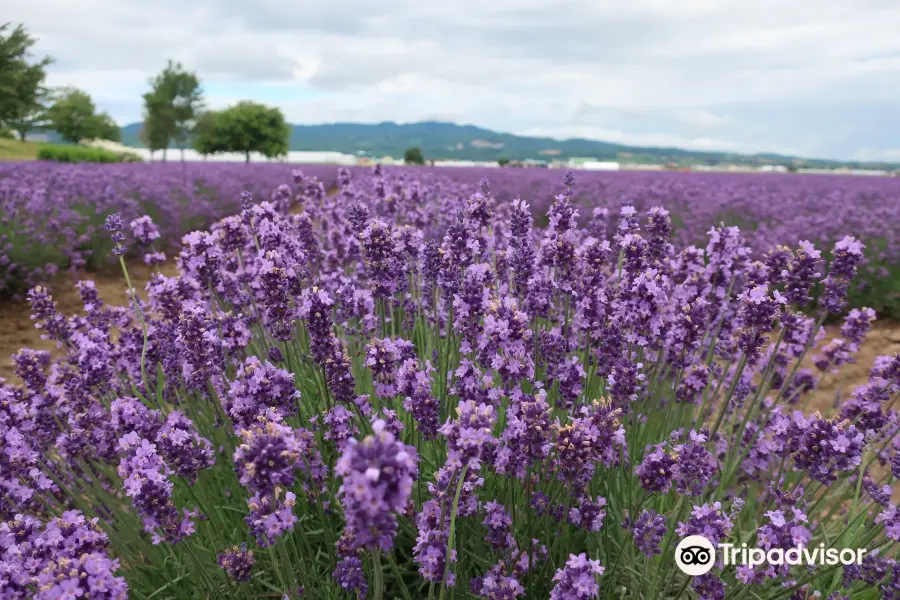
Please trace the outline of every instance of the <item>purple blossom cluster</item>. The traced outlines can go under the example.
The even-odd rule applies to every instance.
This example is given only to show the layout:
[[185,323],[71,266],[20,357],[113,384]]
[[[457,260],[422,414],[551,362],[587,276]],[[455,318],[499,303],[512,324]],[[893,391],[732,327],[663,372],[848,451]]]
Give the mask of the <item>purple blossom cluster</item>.
[[577,600],[585,598],[599,598],[599,586],[597,582],[597,577],[603,574],[605,569],[600,565],[599,561],[588,559],[583,553],[578,555],[570,555],[564,568],[558,569],[553,578],[555,584],[550,595],[550,600]]
[[414,480],[418,477],[418,460],[415,449],[396,440],[392,433],[386,430],[384,422],[376,420],[372,426],[374,434],[359,442],[353,438],[349,441],[335,467],[335,475],[342,477],[342,484],[338,494],[341,498],[347,523],[346,531],[352,536],[352,547],[379,548],[387,552],[392,549],[397,529],[396,514],[405,511]]
[[20,514],[8,521],[0,523],[0,597],[11,600],[31,598],[51,600],[85,597],[100,600],[125,600],[128,596],[128,587],[124,577],[116,574],[120,569],[120,560],[110,557],[110,539],[98,524],[98,519],[88,520],[78,511],[68,511],[45,523],[33,517]]
[[168,478],[172,471],[158,453],[156,445],[141,437],[134,431],[120,438],[118,447],[122,455],[117,474],[122,478],[126,495],[131,498],[136,512],[142,518],[144,530],[151,534],[154,545],[164,542],[177,542],[194,533],[195,525],[192,519],[196,514],[187,510],[179,511],[173,501],[173,484]]

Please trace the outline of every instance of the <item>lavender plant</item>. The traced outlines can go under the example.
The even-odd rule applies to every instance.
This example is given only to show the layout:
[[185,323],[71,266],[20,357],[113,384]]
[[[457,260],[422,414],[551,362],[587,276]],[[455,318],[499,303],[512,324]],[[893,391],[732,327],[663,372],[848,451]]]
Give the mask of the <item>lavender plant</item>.
[[[890,404],[900,395],[900,355],[879,357],[867,382],[827,416],[804,410],[817,384],[816,373],[800,366],[809,357],[820,374],[852,360],[875,316],[869,308],[847,313],[840,341],[816,351],[825,318],[839,318],[864,255],[864,244],[848,235],[828,249],[799,239],[766,252],[750,247],[737,227],[715,226],[702,247],[680,243],[666,209],[598,211],[582,229],[575,178],[569,175],[547,211],[547,228],[535,228],[527,203],[501,200],[485,180],[474,190],[377,170],[370,173],[339,171],[337,193],[300,172],[264,200],[244,194],[240,212],[183,237],[176,277],[155,276],[124,308],[104,305],[84,283],[85,315],[63,316],[44,287],[29,291],[35,324],[59,346],[54,356],[25,349],[13,358],[22,385],[0,381],[0,598],[163,598],[588,599],[895,598],[900,587],[900,515],[891,494],[899,469],[898,419]],[[694,578],[675,568],[676,544],[692,534],[723,546],[864,548],[869,554],[860,566],[724,565]],[[152,218],[107,218],[117,250],[159,242]]]

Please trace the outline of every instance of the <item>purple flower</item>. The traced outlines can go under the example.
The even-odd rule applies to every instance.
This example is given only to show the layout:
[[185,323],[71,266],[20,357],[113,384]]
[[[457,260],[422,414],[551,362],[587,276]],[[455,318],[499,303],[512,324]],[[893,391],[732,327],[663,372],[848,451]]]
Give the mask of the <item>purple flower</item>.
[[296,472],[305,466],[306,455],[310,450],[303,439],[297,436],[294,430],[289,427],[274,421],[269,421],[262,424],[258,424],[241,432],[242,442],[235,451],[234,456],[235,468],[240,478],[240,483],[252,492],[268,496],[277,488],[291,488],[296,480]]
[[31,318],[36,328],[44,331],[42,339],[54,339],[59,347],[70,342],[71,333],[67,319],[57,312],[56,304],[46,288],[39,286],[29,289],[28,298],[32,311]]
[[273,410],[282,418],[287,418],[296,414],[302,394],[295,387],[293,374],[279,368],[268,362],[264,362],[255,356],[250,356],[240,365],[223,403],[225,409],[232,418],[237,429],[249,427],[268,410]]
[[123,478],[126,495],[131,498],[136,511],[143,519],[144,530],[152,534],[152,542],[157,545],[162,541],[175,543],[194,532],[194,525],[190,518],[196,515],[185,510],[182,516],[174,505],[172,499],[173,484],[167,478],[171,472],[158,453],[156,445],[140,437],[137,433],[131,432],[119,439],[119,449],[122,454],[118,469],[119,476]]
[[497,416],[493,406],[469,400],[463,400],[456,408],[457,420],[449,421],[438,430],[447,438],[448,456],[448,463],[455,465],[468,465],[474,470],[480,468],[481,462],[492,462],[498,440],[493,436],[493,428],[497,420]]
[[145,215],[131,221],[129,225],[135,239],[142,245],[149,245],[161,237],[158,229],[150,216]]
[[779,317],[782,305],[786,303],[785,298],[777,290],[773,291],[770,298],[767,284],[762,284],[751,289],[740,295],[741,305],[740,318],[744,328],[740,335],[739,346],[746,356],[748,364],[755,365],[759,360],[762,347],[766,341],[765,334],[773,330],[775,320]]
[[23,348],[12,356],[16,374],[25,384],[28,389],[35,393],[40,393],[44,391],[46,385],[47,379],[45,372],[46,367],[50,365],[50,353],[45,351],[37,351],[27,348]]
[[536,254],[532,238],[532,218],[528,204],[519,199],[512,201],[512,208],[510,220],[510,237],[511,255],[509,261],[513,287],[519,298],[526,292],[535,269]]
[[188,386],[195,389],[206,390],[208,381],[220,381],[225,360],[224,353],[225,349],[223,341],[219,336],[219,325],[211,316],[207,307],[198,304],[185,307],[179,316],[177,327],[176,345],[180,353],[182,374]]
[[155,252],[151,253],[145,253],[143,257],[143,261],[146,265],[151,266],[165,263],[167,259],[166,253],[161,252]]
[[289,491],[285,493],[282,500],[280,490],[276,489],[274,493],[266,495],[255,494],[248,501],[250,512],[244,519],[260,547],[267,547],[275,543],[276,539],[288,531],[292,531],[297,519],[293,512],[296,501],[296,495]]
[[694,495],[699,495],[714,475],[717,466],[715,460],[709,450],[702,444],[706,442],[706,436],[692,430],[689,435],[690,439],[688,443],[675,446],[674,450],[678,458],[676,467],[675,486],[679,493]]
[[506,427],[501,438],[501,444],[495,458],[494,467],[499,473],[510,473],[523,480],[527,470],[547,458],[552,447],[550,439],[551,429],[551,409],[546,400],[546,392],[541,390],[534,396],[519,394],[513,396],[506,411]]
[[557,438],[555,442],[556,456],[556,467],[560,478],[569,482],[575,490],[583,490],[593,476],[596,465],[600,463],[609,466],[618,462],[620,450],[624,449],[625,439],[625,431],[618,419],[621,414],[621,409],[611,407],[608,403],[596,401],[589,407],[582,407],[577,418],[570,418],[565,427],[555,422],[554,427],[557,431]]
[[114,244],[112,253],[117,256],[125,255],[126,249],[122,244],[125,240],[125,235],[122,233],[124,226],[122,219],[115,213],[114,213],[107,216],[105,222],[105,228],[111,235],[110,237]]
[[403,408],[412,415],[418,426],[418,429],[427,440],[435,439],[439,426],[440,406],[438,400],[431,394],[431,379],[430,374],[435,370],[427,360],[425,369],[421,368],[419,361],[415,358],[409,358],[400,365],[396,373],[396,390],[398,394],[404,397]]
[[512,520],[502,504],[494,501],[486,503],[484,510],[486,514],[482,524],[487,530],[487,534],[484,539],[490,544],[495,551],[500,551],[512,548],[515,544],[515,540],[510,531],[512,524]]
[[694,577],[691,584],[693,590],[697,593],[700,600],[724,600],[726,595],[724,582],[718,577],[710,573]]
[[396,514],[404,511],[415,480],[418,476],[418,459],[415,449],[396,440],[391,432],[385,431],[384,421],[376,421],[373,425],[374,434],[359,442],[354,439],[349,441],[335,467],[335,474],[342,477],[342,484],[339,491],[347,521],[347,530],[352,534],[355,547],[380,548],[385,551],[391,550],[397,530]]
[[483,577],[472,578],[471,586],[472,592],[479,597],[483,597],[489,600],[514,600],[525,595],[525,589],[516,577],[511,577],[504,574],[502,567],[499,563],[495,567]]
[[615,402],[616,406],[622,407],[626,407],[636,400],[642,383],[645,377],[640,371],[643,367],[643,363],[635,363],[629,360],[623,358],[616,362],[608,378],[609,393]]
[[570,418],[566,425],[562,426],[556,423],[557,437],[555,445],[557,458],[557,468],[560,478],[567,481],[577,490],[583,489],[593,476],[597,459],[596,450],[597,440],[599,433],[597,429],[589,418]]
[[177,263],[183,277],[188,277],[196,280],[206,287],[213,285],[219,276],[219,270],[222,260],[222,249],[217,242],[217,236],[211,233],[199,231],[193,231],[182,237],[182,248],[177,259]]
[[252,284],[255,295],[262,308],[263,315],[272,332],[273,337],[279,341],[290,341],[293,333],[293,323],[296,316],[291,299],[291,289],[296,283],[298,277],[294,268],[275,250],[269,250],[263,255],[257,257],[254,267],[256,274]]
[[812,534],[808,528],[808,517],[804,512],[796,507],[791,507],[789,511],[781,509],[769,511],[764,515],[770,520],[757,529],[757,538],[761,546],[766,550],[774,548],[788,549],[808,545],[812,538]]
[[783,245],[779,245],[770,249],[766,254],[764,260],[767,271],[769,284],[773,286],[777,286],[785,282],[790,274],[788,270],[789,266],[794,259],[792,251],[790,247]]
[[864,440],[863,434],[853,425],[848,422],[837,419],[826,420],[817,415],[809,421],[801,418],[794,421],[789,432],[790,437],[789,446],[797,467],[808,472],[811,478],[829,486],[837,477],[836,473],[842,471],[851,471],[860,464]]
[[[499,374],[505,386],[510,390],[524,379],[529,380],[534,377],[534,366],[531,350],[532,331],[528,327],[528,316],[518,309],[518,302],[515,298],[507,296],[498,301],[491,301],[484,319],[483,329],[477,341],[478,359],[483,366]],[[580,394],[581,381],[583,370],[576,360],[557,370],[565,394],[571,398],[573,394]]]
[[625,441],[625,430],[621,423],[620,419],[623,413],[623,409],[615,407],[607,400],[595,400],[588,406],[581,407],[580,414],[591,421],[595,441],[593,452],[597,461],[608,467],[619,463],[621,453],[627,458],[627,449]]
[[800,246],[795,257],[790,263],[787,270],[785,293],[786,301],[799,307],[804,307],[811,298],[809,294],[812,287],[821,275],[818,270],[821,263],[821,253],[809,241],[800,241]]
[[660,554],[661,550],[659,545],[666,533],[666,517],[655,512],[649,509],[644,509],[638,518],[631,527],[635,544],[642,553],[649,557]]
[[676,312],[674,322],[668,332],[667,347],[672,356],[674,365],[681,368],[700,367],[703,363],[691,363],[699,349],[704,337],[709,313],[709,301],[699,298],[682,306]]
[[[455,582],[455,575],[452,570],[447,568],[447,556],[450,518],[449,511],[442,508],[442,503],[434,499],[429,499],[423,504],[422,508],[416,515],[416,522],[418,534],[413,551],[414,559],[419,565],[419,572],[425,580],[434,583],[444,582],[448,586],[453,586]],[[455,548],[451,548],[449,556],[450,563],[456,562],[457,553]],[[447,577],[444,581],[444,572],[447,569]]]
[[333,576],[335,580],[341,588],[350,593],[355,593],[358,600],[364,600],[368,592],[368,584],[365,578],[362,561],[357,556],[349,556],[341,559],[337,564]]
[[861,565],[854,564],[844,565],[843,570],[843,577],[842,586],[849,589],[856,581],[861,581],[871,585],[875,585],[885,578],[891,565],[890,559],[886,559],[879,555],[878,550],[868,553],[864,557]]
[[120,567],[118,559],[111,559],[104,554],[93,553],[65,559],[49,560],[36,579],[37,594],[32,597],[38,600],[66,600],[80,598],[89,598],[93,600],[125,600],[128,596],[128,587],[123,577],[114,575]]
[[839,277],[847,279],[851,279],[855,276],[857,267],[864,257],[863,250],[865,247],[862,243],[851,236],[846,236],[835,244],[832,254],[832,260],[829,272],[829,276]]
[[374,218],[359,235],[365,259],[366,272],[375,296],[381,298],[389,297],[403,288],[405,283],[404,277],[405,267],[403,257],[397,252],[390,229],[386,223]]
[[248,581],[252,575],[252,569],[255,563],[255,559],[252,551],[248,551],[246,543],[242,543],[240,547],[235,546],[229,550],[219,554],[217,560],[220,567],[224,569],[231,579],[236,582]]
[[709,383],[709,370],[704,363],[696,363],[689,366],[686,370],[679,383],[676,393],[676,401],[694,404],[700,403],[704,391]]
[[212,467],[215,462],[215,454],[209,440],[200,436],[194,428],[192,421],[179,411],[173,411],[167,415],[165,422],[156,434],[156,443],[159,451],[164,457],[168,465],[174,468],[176,474],[186,479],[189,485],[193,485],[200,471]]
[[668,242],[672,234],[672,222],[669,211],[659,206],[651,208],[648,212],[648,223],[646,229],[647,234],[650,238],[649,253],[651,260],[658,262],[665,258],[669,257],[673,252],[673,246]]
[[866,335],[871,328],[871,324],[875,321],[876,313],[872,308],[864,307],[861,309],[852,309],[845,318],[844,322],[841,327],[842,336],[849,341],[858,345],[864,341]]
[[715,502],[711,504],[694,505],[691,516],[687,521],[678,523],[676,533],[682,538],[691,535],[701,535],[716,544],[727,538],[733,528],[733,524],[729,516],[722,511],[721,502]]
[[599,598],[599,585],[596,580],[602,575],[605,569],[601,566],[599,561],[588,559],[586,554],[582,553],[578,555],[570,554],[565,567],[557,570],[553,578],[554,586],[550,595],[550,600],[581,600],[587,598]]
[[668,490],[677,473],[677,466],[678,456],[676,452],[665,452],[664,448],[666,444],[664,442],[652,447],[652,451],[646,454],[642,462],[635,471],[644,489],[652,493],[663,493]]
[[587,531],[596,532],[602,528],[603,520],[606,515],[604,508],[607,503],[606,499],[598,495],[595,501],[588,497],[584,497],[580,499],[577,505],[570,509],[568,517],[569,523]]
[[339,450],[343,450],[352,438],[358,434],[358,430],[354,422],[356,415],[342,405],[338,405],[327,411],[323,420],[326,427],[324,435],[325,440],[333,441]]
[[851,280],[855,277],[858,266],[864,257],[863,252],[864,245],[851,236],[846,236],[835,244],[832,254],[832,261],[830,266],[829,273],[824,282],[824,291],[822,304],[829,313],[837,313],[842,310],[846,302],[846,296]]

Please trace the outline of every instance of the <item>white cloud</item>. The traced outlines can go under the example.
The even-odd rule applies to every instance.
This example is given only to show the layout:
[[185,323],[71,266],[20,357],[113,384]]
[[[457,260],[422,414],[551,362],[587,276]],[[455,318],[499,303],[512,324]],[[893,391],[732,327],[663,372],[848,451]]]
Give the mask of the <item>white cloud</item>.
[[574,138],[599,139],[610,142],[636,146],[653,147],[675,147],[703,151],[742,151],[741,144],[732,141],[702,137],[687,137],[666,133],[654,133],[644,134],[592,127],[570,126],[558,127],[532,128],[517,132],[522,135],[541,137],[548,137],[559,140]]
[[677,111],[674,115],[677,121],[693,128],[702,129],[714,129],[723,125],[734,122],[734,120],[729,117],[715,114],[707,110],[701,109],[686,109]]
[[853,160],[860,161],[896,162],[900,162],[900,149],[879,149],[864,147],[856,149],[852,156]]
[[[895,82],[900,74],[900,6],[892,0],[758,0],[752,3],[741,0],[461,0],[439,3],[408,0],[374,3],[367,0],[295,1],[181,0],[78,0],[31,0],[6,7],[4,19],[24,22],[40,39],[39,50],[57,57],[50,83],[79,85],[90,92],[101,107],[109,106],[120,120],[136,120],[147,81],[171,57],[195,69],[221,94],[252,94],[254,85],[277,83],[297,90],[298,99],[280,102],[289,118],[302,122],[412,120],[440,114],[498,129],[590,132],[619,136],[609,141],[642,140],[702,149],[769,149],[785,144],[786,131],[765,128],[765,110],[788,103],[809,106],[836,102],[900,104]],[[756,123],[732,115],[730,105],[758,106]],[[326,98],[302,99],[309,88],[327,94]],[[797,140],[805,140],[816,131],[796,131]],[[861,145],[859,141],[843,150],[848,155]]]

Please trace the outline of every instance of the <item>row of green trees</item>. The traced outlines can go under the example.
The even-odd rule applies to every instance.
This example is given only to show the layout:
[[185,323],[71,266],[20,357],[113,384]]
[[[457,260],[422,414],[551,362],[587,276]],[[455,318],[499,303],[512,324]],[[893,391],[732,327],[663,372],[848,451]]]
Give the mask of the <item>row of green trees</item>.
[[[269,158],[287,154],[290,129],[279,109],[248,101],[220,111],[206,110],[203,90],[199,75],[170,60],[165,68],[149,81],[150,90],[143,95],[144,109],[140,139],[151,152],[162,151],[164,161],[168,150],[173,146],[182,150],[191,146],[203,155],[225,152],[243,153],[248,162],[252,153],[259,153]],[[65,141],[76,143],[84,139],[104,139],[119,142],[122,131],[107,112],[99,112],[88,92],[72,87],[51,90],[46,84],[47,68],[54,62],[51,57],[35,58],[31,53],[36,40],[21,23],[17,26],[7,23],[0,26],[0,131],[15,132],[23,141],[31,131],[54,131]]]
[[[186,148],[191,147],[204,156],[219,153],[242,153],[248,163],[253,152],[270,158],[286,155],[289,147],[290,128],[280,109],[246,100],[224,110],[207,110],[200,76],[171,59],[165,68],[149,81],[150,88],[143,96],[143,121],[139,139],[151,153],[161,152],[164,161],[173,146],[181,150],[182,160]],[[36,58],[31,55],[36,41],[21,24],[14,27],[8,23],[0,26],[0,130],[16,132],[23,141],[32,131],[54,131],[66,141],[74,143],[87,139],[121,140],[121,129],[107,112],[99,112],[88,92],[72,87],[51,90],[46,84],[47,68],[54,62],[51,57]],[[404,156],[406,164],[424,164],[425,160],[419,147],[410,147]]]

